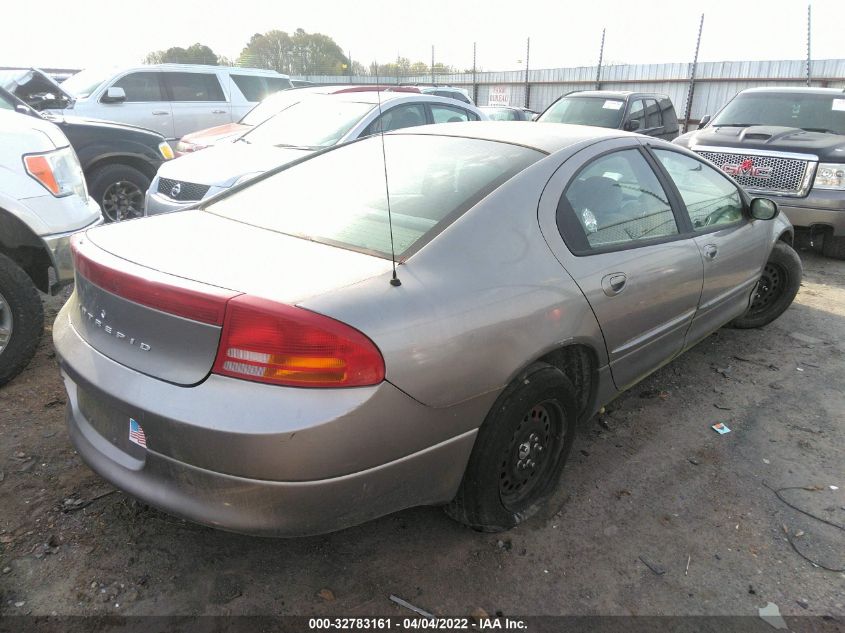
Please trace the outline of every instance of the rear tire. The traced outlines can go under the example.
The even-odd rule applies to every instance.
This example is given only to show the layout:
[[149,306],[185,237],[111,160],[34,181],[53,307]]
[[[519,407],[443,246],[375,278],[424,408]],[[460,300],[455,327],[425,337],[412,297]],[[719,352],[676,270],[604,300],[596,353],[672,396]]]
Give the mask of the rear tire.
[[32,358],[36,350],[42,334],[44,322],[43,308],[40,296],[32,280],[12,259],[0,254],[0,331],[0,386],[9,382],[25,368]]
[[828,257],[838,259],[845,259],[845,237],[835,237],[827,233],[824,238],[822,249],[823,254]]
[[99,205],[107,222],[118,222],[124,220],[132,219],[144,216],[145,195],[150,185],[151,181],[146,175],[137,169],[125,164],[108,164],[94,170],[88,179],[92,196]]
[[573,443],[577,418],[576,391],[563,372],[545,363],[533,363],[499,396],[480,429],[457,496],[445,507],[446,513],[454,519],[479,531],[494,532],[508,530],[536,513],[555,490]]
[[793,248],[783,241],[778,241],[774,246],[757,287],[751,305],[745,315],[734,320],[730,326],[742,329],[762,327],[777,319],[792,303],[800,287],[803,271],[803,267],[800,258]]

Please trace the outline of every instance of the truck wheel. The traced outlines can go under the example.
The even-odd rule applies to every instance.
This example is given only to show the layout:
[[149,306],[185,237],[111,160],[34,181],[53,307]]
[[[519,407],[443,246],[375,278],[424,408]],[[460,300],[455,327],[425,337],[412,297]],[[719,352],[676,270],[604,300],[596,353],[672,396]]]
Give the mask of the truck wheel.
[[744,315],[734,320],[730,325],[741,329],[762,327],[778,318],[792,303],[800,287],[803,271],[802,262],[794,249],[784,242],[778,241],[775,245],[765,266],[750,307]]
[[509,529],[533,515],[553,492],[559,480],[574,440],[578,401],[574,387],[561,370],[545,363],[533,363],[498,398],[480,429],[457,496],[444,509],[450,517],[479,531],[495,532]]
[[822,251],[825,256],[837,259],[845,259],[845,237],[835,237],[827,233],[824,238],[822,249]]
[[41,337],[44,323],[43,308],[40,296],[31,278],[11,259],[0,253],[0,386],[4,385],[20,373],[30,361],[35,352]]
[[113,222],[143,217],[144,213],[145,195],[151,181],[145,174],[131,166],[123,164],[109,164],[95,169],[88,180],[92,196],[100,206],[106,221]]

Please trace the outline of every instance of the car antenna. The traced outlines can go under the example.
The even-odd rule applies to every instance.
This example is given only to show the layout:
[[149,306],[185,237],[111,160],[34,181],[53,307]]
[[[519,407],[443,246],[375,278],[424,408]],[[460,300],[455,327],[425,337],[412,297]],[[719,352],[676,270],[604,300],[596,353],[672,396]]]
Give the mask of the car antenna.
[[392,228],[392,218],[390,200],[389,186],[384,138],[384,132],[380,94],[381,90],[376,90],[377,96],[379,115],[380,138],[381,144],[386,194],[390,236],[392,268],[392,277],[389,283],[395,287],[401,286],[401,282],[397,275],[397,267],[394,244],[394,238]]

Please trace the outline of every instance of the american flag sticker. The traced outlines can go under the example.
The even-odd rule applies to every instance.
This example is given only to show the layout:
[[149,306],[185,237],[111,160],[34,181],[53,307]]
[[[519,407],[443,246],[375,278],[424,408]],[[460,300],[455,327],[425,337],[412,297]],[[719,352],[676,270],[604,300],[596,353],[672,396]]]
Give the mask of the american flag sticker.
[[142,447],[146,448],[146,438],[143,430],[136,420],[129,418],[129,440],[134,443]]

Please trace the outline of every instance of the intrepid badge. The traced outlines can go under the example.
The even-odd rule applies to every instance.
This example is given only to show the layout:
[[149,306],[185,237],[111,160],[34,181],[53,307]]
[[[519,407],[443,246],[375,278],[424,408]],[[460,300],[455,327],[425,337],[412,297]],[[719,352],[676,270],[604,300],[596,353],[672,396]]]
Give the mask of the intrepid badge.
[[84,305],[80,305],[80,310],[83,317],[96,327],[99,328],[108,335],[113,336],[118,340],[123,340],[131,346],[135,346],[140,350],[145,352],[151,350],[151,346],[144,342],[138,340],[134,337],[128,336],[123,332],[116,329],[110,324],[105,322],[106,316],[106,312],[103,308],[99,312],[99,318],[93,313],[88,310]]

